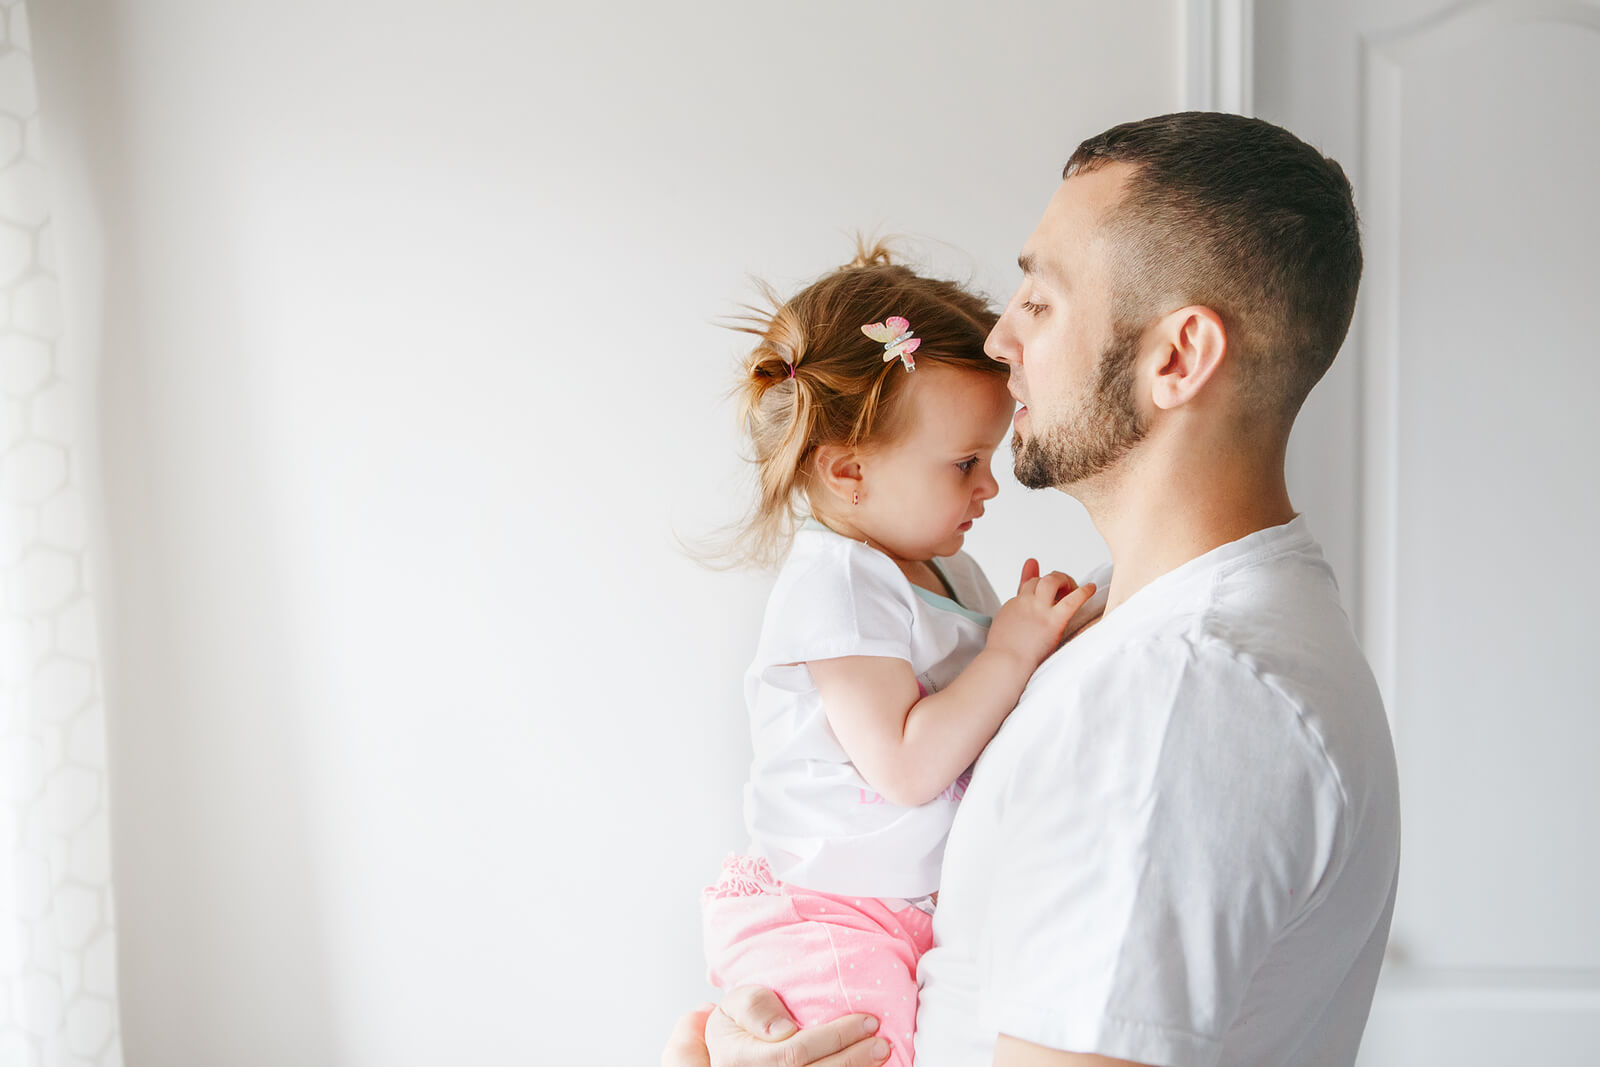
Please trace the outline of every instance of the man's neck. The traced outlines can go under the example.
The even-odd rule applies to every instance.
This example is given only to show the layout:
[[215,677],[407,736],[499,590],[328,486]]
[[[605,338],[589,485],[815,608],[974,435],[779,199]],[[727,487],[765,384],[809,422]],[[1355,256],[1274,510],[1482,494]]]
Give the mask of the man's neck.
[[1260,462],[1240,462],[1236,459],[1206,467],[1191,463],[1162,465],[1157,457],[1147,457],[1139,472],[1121,472],[1106,484],[1085,489],[1081,497],[1110,551],[1114,571],[1106,607],[1107,614],[1154,580],[1219,547],[1256,532],[1288,522],[1295,514],[1287,492],[1281,457]]

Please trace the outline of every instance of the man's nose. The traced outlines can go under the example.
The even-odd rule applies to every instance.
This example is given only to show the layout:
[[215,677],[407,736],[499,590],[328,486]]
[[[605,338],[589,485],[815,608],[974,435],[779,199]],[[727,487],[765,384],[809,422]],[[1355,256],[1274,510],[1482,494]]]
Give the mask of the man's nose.
[[985,341],[984,352],[992,359],[1009,365],[1014,362],[1019,346],[1016,334],[1012,327],[1009,309],[1001,315]]

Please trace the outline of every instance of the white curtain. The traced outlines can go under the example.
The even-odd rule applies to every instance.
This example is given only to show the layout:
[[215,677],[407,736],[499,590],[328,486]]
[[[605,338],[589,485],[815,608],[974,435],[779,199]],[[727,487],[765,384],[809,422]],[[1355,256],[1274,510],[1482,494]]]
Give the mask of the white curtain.
[[63,361],[60,342],[61,302],[53,254],[26,4],[0,0],[0,795],[5,799],[0,824],[0,1067],[112,1067],[122,1062],[117,1011],[114,922],[106,809],[107,785],[101,682],[83,508],[83,438],[75,428],[82,406],[80,384]]

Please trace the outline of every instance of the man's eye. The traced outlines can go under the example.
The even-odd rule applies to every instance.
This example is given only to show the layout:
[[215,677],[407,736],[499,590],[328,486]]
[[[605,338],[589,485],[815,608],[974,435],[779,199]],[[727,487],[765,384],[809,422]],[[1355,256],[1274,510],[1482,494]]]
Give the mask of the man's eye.
[[1046,309],[1046,305],[1044,305],[1030,301],[1023,301],[1020,306],[1025,311],[1032,315],[1037,316]]

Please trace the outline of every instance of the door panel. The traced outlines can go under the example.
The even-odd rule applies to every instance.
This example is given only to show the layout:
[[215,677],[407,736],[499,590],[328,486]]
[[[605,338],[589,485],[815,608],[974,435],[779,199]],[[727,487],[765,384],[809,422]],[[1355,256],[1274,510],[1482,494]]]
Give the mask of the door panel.
[[1375,165],[1398,162],[1397,172],[1370,172],[1372,181],[1397,187],[1397,240],[1376,242],[1397,263],[1394,345],[1373,345],[1375,362],[1393,358],[1387,384],[1396,390],[1392,525],[1366,531],[1394,547],[1391,674],[1397,739],[1411,755],[1404,786],[1408,863],[1402,946],[1417,963],[1444,968],[1600,968],[1600,923],[1553,924],[1551,916],[1589,914],[1595,864],[1595,756],[1600,753],[1600,660],[1593,648],[1600,562],[1593,546],[1600,519],[1594,459],[1600,452],[1600,430],[1585,369],[1595,364],[1596,250],[1600,250],[1600,122],[1573,122],[1572,102],[1600,102],[1600,33],[1574,33],[1561,24],[1519,24],[1475,35],[1455,48],[1418,48],[1392,53],[1399,92],[1374,99],[1376,108],[1398,108],[1399,152],[1373,153]]
[[1600,3],[1331,4],[1295,1],[1257,8],[1257,110],[1325,147],[1357,181],[1368,264],[1357,321],[1339,372],[1298,429],[1291,464],[1292,489],[1314,524],[1332,528],[1336,567],[1341,530],[1353,532],[1344,588],[1390,707],[1401,773],[1404,828],[1402,880],[1389,957],[1362,1055],[1362,1064],[1590,1063],[1600,1045],[1600,926],[1590,899],[1597,876],[1600,734],[1600,557],[1592,548],[1600,522],[1600,428],[1589,371],[1599,367],[1600,247]]

